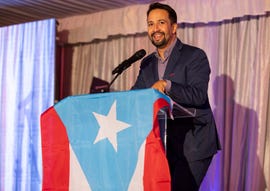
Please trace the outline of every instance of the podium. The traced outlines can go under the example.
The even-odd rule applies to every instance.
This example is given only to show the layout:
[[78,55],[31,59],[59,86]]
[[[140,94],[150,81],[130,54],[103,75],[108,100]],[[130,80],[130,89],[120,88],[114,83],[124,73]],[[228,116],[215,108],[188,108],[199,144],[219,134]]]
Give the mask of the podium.
[[153,89],[146,89],[121,92],[102,93],[74,96],[68,97],[46,110],[41,116],[41,132],[43,176],[42,187],[43,190],[76,190],[93,191],[97,190],[138,191],[170,191],[170,175],[165,152],[160,134],[160,127],[159,120],[167,118],[172,108],[172,100],[167,96]]
[[192,118],[196,116],[196,109],[194,108],[188,108],[184,107],[177,103],[173,101],[172,102],[172,106],[170,109],[165,107],[160,110],[158,114],[159,124],[160,132],[160,136],[162,140],[165,149],[165,153],[166,153],[167,143],[167,121],[170,117],[170,119],[185,118]]

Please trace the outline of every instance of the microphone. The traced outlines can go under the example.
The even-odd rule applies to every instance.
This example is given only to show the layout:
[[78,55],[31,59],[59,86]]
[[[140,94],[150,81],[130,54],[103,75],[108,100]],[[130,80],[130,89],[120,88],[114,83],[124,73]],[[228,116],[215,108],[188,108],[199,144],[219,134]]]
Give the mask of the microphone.
[[131,66],[131,64],[137,61],[142,58],[146,55],[146,51],[143,49],[142,49],[138,51],[132,56],[126,60],[124,61],[115,68],[112,72],[112,74],[116,74],[116,73],[120,74],[126,69]]

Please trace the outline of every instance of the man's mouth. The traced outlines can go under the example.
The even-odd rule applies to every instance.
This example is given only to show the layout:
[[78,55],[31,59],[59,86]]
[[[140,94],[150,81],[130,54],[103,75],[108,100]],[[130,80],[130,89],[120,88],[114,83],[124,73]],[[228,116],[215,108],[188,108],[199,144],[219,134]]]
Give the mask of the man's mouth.
[[156,41],[159,41],[164,35],[165,34],[160,32],[156,32],[152,34],[152,38]]

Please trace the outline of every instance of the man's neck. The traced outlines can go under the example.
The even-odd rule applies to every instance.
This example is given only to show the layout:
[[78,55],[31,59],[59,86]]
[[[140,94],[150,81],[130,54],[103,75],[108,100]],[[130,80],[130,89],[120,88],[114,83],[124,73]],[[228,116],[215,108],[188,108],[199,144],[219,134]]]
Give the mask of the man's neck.
[[173,36],[165,47],[157,48],[158,53],[161,58],[164,59],[165,57],[164,52],[165,54],[165,51],[169,48],[176,38],[176,36]]

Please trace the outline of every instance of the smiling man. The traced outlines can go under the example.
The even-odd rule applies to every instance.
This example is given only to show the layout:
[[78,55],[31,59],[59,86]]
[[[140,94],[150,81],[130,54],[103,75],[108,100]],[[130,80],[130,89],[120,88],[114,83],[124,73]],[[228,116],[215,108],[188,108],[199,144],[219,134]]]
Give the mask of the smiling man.
[[165,4],[158,3],[154,3],[149,6],[147,13],[147,17],[148,37],[157,50],[142,60],[138,77],[132,89],[153,88],[171,97],[173,101],[185,107],[196,109],[196,117],[186,117],[174,116],[174,120],[170,119],[166,120],[167,126],[167,157],[170,169],[172,186],[172,191],[198,191],[201,184],[215,153],[221,149],[214,119],[208,98],[208,87],[210,72],[210,68],[207,56],[203,50],[183,43],[176,37],[177,25],[177,14],[171,7]]

